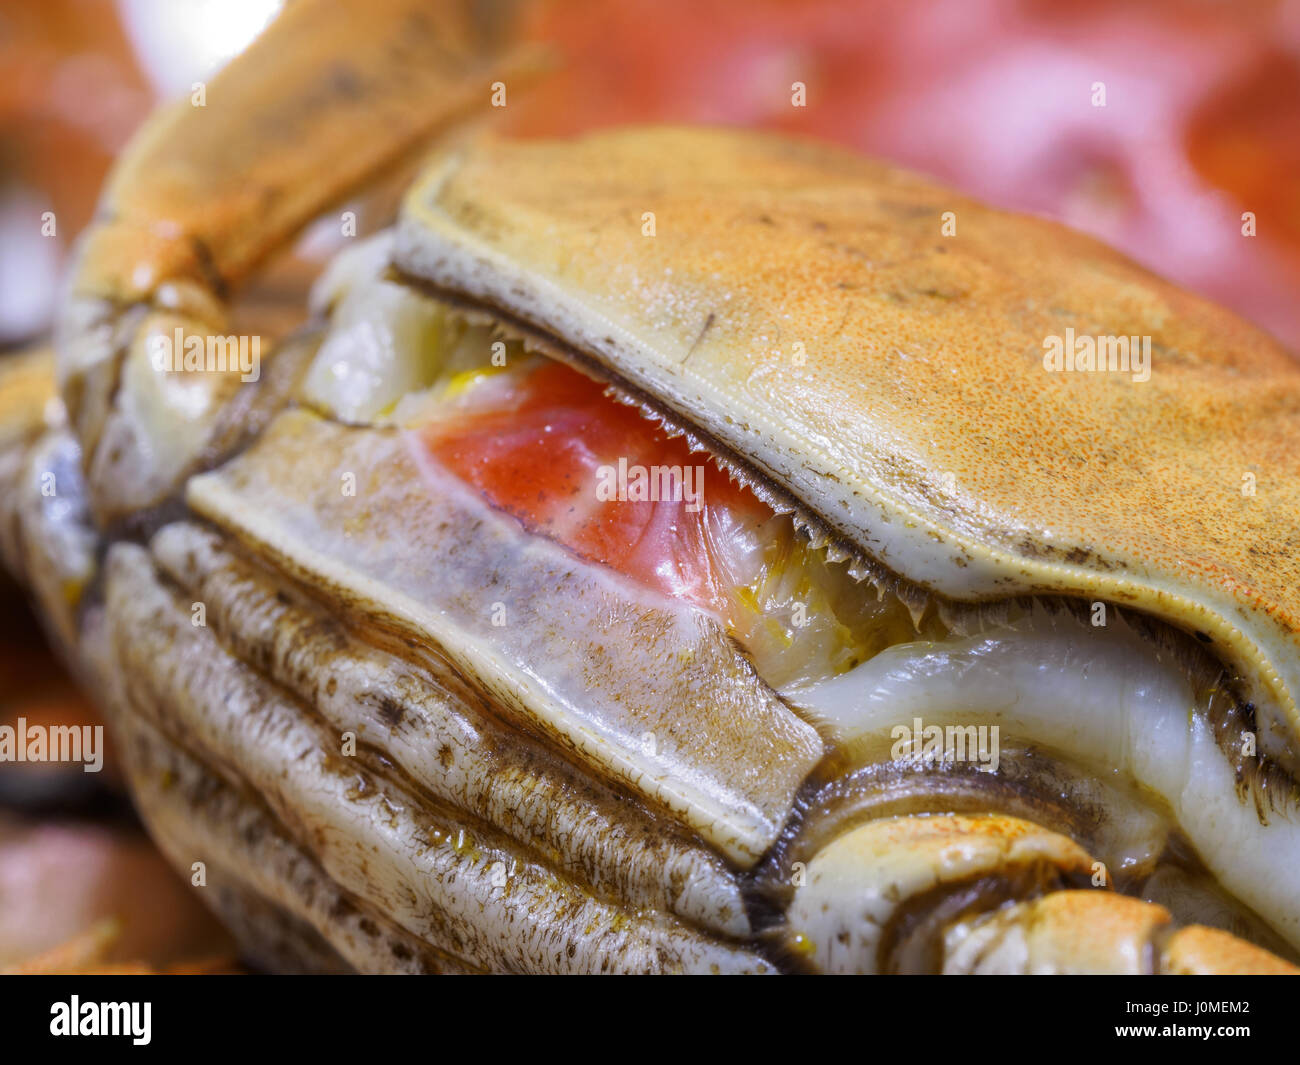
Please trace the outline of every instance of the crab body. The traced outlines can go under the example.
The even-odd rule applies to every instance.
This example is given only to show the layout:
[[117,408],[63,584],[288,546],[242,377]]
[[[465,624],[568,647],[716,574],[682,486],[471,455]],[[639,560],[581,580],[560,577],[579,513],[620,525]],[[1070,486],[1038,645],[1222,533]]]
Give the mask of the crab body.
[[[1300,670],[1294,604],[1295,489],[1282,487],[1247,511],[1211,490],[1235,472],[1229,441],[1291,470],[1300,373],[1268,338],[1076,234],[987,209],[922,180],[820,145],[723,130],[623,130],[567,142],[454,141],[422,166],[393,230],[344,255],[318,285],[309,322],[250,366],[161,364],[157,338],[234,336],[230,296],[272,250],[323,209],[459,119],[495,79],[530,68],[457,7],[384,0],[359,25],[338,5],[296,4],[208,92],[208,109],[165,113],[140,135],[107,189],[101,222],[85,237],[58,339],[58,380],[39,356],[3,371],[4,559],[27,581],[56,641],[108,710],[144,821],[177,868],[204,866],[206,898],[267,966],[412,972],[1283,971],[1300,944],[1300,833],[1291,804]],[[1043,372],[1043,339],[1077,325],[1099,335],[1155,335],[1152,386]],[[937,225],[957,210],[966,244],[945,244]],[[53,470],[60,486],[53,503],[38,485]]]

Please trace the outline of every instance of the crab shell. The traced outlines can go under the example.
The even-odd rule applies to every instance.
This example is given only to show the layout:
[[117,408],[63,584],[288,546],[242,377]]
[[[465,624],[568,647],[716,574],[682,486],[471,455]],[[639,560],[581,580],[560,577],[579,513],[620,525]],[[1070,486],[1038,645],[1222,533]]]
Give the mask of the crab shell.
[[[810,789],[831,752],[827,740],[765,686],[716,624],[676,619],[493,525],[453,489],[431,502],[401,437],[382,428],[343,426],[294,403],[312,334],[279,345],[254,383],[226,374],[167,376],[151,367],[148,338],[172,331],[227,333],[226,296],[303,223],[484,102],[493,82],[534,68],[457,7],[382,0],[359,23],[342,5],[294,4],[209,90],[207,108],[165,111],[137,137],[106,192],[101,220],[84,240],[57,342],[62,409],[48,405],[49,361],[37,355],[4,371],[5,560],[27,580],[54,636],[111,714],[141,814],[161,847],[268,966],[379,971],[768,971],[908,968],[916,960],[951,971],[1291,971],[1272,954],[1212,928],[1174,928],[1164,908],[1089,886],[1095,857],[1070,834],[994,808],[870,818],[800,848]],[[1227,313],[1152,277],[1101,245],[1042,221],[995,212],[929,182],[824,146],[720,129],[619,130],[565,143],[474,140],[449,145],[427,162],[406,197],[394,244],[394,274],[585,370],[693,440],[865,576],[960,604],[1046,594],[1119,603],[1194,634],[1237,673],[1256,709],[1261,746],[1284,762],[1296,748],[1300,678],[1300,471],[1295,454],[1300,372],[1275,343]],[[1158,371],[1140,388],[1109,376],[1045,374],[1043,341],[1070,326],[1093,335],[1150,336]],[[960,909],[909,956],[900,943],[909,914],[975,887],[998,903]],[[519,617],[508,637],[488,631],[482,608],[504,593]],[[510,561],[508,593],[492,590],[502,559]],[[782,861],[804,855],[793,891]],[[53,501],[38,486],[52,470],[60,487]],[[1243,502],[1244,470],[1261,486]]]

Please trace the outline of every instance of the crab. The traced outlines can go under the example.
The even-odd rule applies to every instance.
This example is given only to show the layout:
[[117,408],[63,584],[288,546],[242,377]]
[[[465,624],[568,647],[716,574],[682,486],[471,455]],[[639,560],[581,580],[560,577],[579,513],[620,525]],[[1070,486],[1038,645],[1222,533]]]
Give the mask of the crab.
[[[105,709],[148,831],[260,964],[273,969],[423,972],[1292,972],[1300,943],[1298,450],[1300,370],[1275,342],[1230,314],[1151,276],[1100,244],[1044,221],[1001,213],[916,176],[819,144],[733,129],[621,128],[563,141],[509,141],[466,126],[496,85],[536,75],[538,62],[457,5],[371,0],[361,21],[348,6],[299,0],[208,87],[203,108],[185,101],[151,119],[120,161],[78,254],[53,347],[0,368],[0,552],[36,602],[54,642]],[[268,257],[328,208],[403,165],[432,141],[392,226],[344,251],[318,281],[299,328],[274,345],[239,345],[236,295]],[[1150,375],[1053,371],[1044,345],[1074,334],[1150,342]],[[1247,463],[1259,491],[1238,491]]]

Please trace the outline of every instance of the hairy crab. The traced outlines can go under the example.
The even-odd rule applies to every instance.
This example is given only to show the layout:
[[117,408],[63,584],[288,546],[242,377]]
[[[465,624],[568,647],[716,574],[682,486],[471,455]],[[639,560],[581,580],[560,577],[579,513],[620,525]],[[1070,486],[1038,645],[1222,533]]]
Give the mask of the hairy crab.
[[[355,9],[300,0],[209,87],[203,109],[183,103],[151,120],[117,168],[69,283],[56,348],[0,369],[1,547],[81,678],[105,702],[145,824],[178,868],[204,868],[205,897],[264,965],[365,971],[1286,972],[1300,948],[1300,709],[1300,479],[1296,465],[1300,370],[1270,338],[1092,241],[1043,221],[995,212],[925,180],[821,145],[734,130],[620,129],[560,143],[447,136],[407,191],[397,225],[343,253],[316,285],[309,323],[249,366],[212,340],[231,331],[230,299],[262,261],[314,217],[477,109],[495,82],[532,68],[456,6],[380,0]],[[1044,340],[1067,332],[1150,342],[1151,374],[1053,373]]]

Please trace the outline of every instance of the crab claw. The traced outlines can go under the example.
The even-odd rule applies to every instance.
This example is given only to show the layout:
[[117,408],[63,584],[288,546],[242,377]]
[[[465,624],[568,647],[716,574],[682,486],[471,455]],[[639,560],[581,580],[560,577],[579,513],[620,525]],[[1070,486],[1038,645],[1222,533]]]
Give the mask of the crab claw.
[[945,938],[944,973],[1046,974],[1298,974],[1299,970],[1274,955],[1225,932],[1201,926],[1174,929],[1170,914],[1163,907],[1114,893],[1094,891],[1063,891],[1013,905],[986,916],[951,926]]
[[796,872],[796,892],[787,912],[786,947],[822,972],[1079,973],[1300,972],[1269,953],[1225,933],[1199,927],[1175,931],[1165,908],[1102,889],[1078,890],[1097,878],[1100,867],[1075,841],[1027,821],[993,814],[968,816],[912,815],[870,821],[839,836]]

